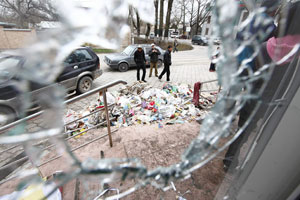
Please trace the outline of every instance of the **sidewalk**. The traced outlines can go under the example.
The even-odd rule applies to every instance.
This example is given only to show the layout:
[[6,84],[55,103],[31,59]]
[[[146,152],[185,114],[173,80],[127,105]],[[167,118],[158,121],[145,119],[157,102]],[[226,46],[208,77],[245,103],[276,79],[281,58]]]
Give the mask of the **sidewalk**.
[[[207,51],[208,47],[194,45],[194,49],[190,51],[184,51],[172,53],[172,62],[170,80],[171,78],[171,83],[184,83],[189,84],[193,86],[195,82],[201,81],[200,82],[217,79],[217,75],[213,72],[209,72],[210,59],[209,59]],[[136,69],[131,69],[128,71],[123,73],[116,70],[112,70],[103,62],[105,54],[98,54],[101,61],[101,68],[104,72],[102,76],[96,80],[94,86],[97,87],[110,82],[117,79],[121,79],[126,81],[130,84],[136,81]],[[165,83],[166,79],[166,75],[162,78],[163,82],[159,82],[157,78],[154,73],[150,79],[149,76],[150,69],[147,67],[146,80],[151,86],[159,88]],[[218,87],[216,83],[212,83],[210,84],[205,84],[203,89],[208,90],[217,89]],[[158,69],[159,73],[164,69],[162,67]]]

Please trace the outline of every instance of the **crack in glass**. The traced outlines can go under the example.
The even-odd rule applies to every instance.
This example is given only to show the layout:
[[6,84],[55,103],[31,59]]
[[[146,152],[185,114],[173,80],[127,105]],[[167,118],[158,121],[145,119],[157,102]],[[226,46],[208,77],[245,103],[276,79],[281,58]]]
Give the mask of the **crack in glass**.
[[[98,177],[103,185],[116,180],[137,179],[138,183],[128,190],[106,199],[114,199],[121,198],[149,184],[161,189],[169,190],[170,181],[189,178],[193,171],[203,166],[228,147],[243,131],[251,121],[261,102],[259,99],[272,73],[275,63],[267,64],[255,71],[248,67],[249,63],[258,55],[262,42],[269,33],[263,30],[260,26],[265,26],[273,21],[264,17],[262,8],[254,9],[239,28],[235,23],[238,12],[237,0],[215,0],[213,12],[214,35],[220,37],[222,41],[221,55],[217,62],[219,80],[222,90],[215,105],[203,121],[199,134],[184,152],[179,163],[168,167],[159,167],[153,170],[149,170],[137,159],[104,159],[98,160],[88,159],[82,162],[73,154],[69,146],[59,135],[63,130],[64,90],[58,86],[52,87],[38,96],[45,110],[43,117],[50,122],[45,129],[31,134],[26,133],[25,124],[21,124],[7,132],[5,136],[1,136],[0,143],[7,144],[22,143],[29,158],[35,165],[39,165],[40,159],[43,154],[40,147],[33,145],[38,140],[50,138],[51,142],[57,145],[56,151],[68,156],[72,170],[55,178],[57,186],[49,195],[53,193],[58,187],[80,176],[92,175]],[[95,4],[94,8],[83,8],[78,6],[76,2],[57,0],[56,6],[61,17],[62,27],[50,33],[45,34],[25,51],[20,53],[28,59],[24,68],[17,72],[21,79],[14,82],[20,90],[23,97],[22,112],[25,117],[25,110],[30,107],[30,97],[27,92],[31,88],[27,81],[33,81],[43,85],[53,83],[62,70],[61,64],[67,55],[75,48],[85,43],[101,44],[102,47],[117,48],[129,27],[126,24],[129,4],[135,7],[141,12],[140,18],[151,23],[153,11],[148,1],[138,1],[130,0],[126,1],[116,0]],[[249,98],[258,102],[247,121],[235,134],[231,135],[230,130],[241,109]],[[236,57],[248,46],[254,49],[251,56],[239,63]],[[33,182],[40,182],[31,170],[23,172],[17,176],[27,177],[26,181]],[[285,62],[299,50],[298,44],[291,53],[278,62]],[[253,82],[263,80],[262,87],[253,93]],[[255,33],[251,33],[249,26],[253,21],[258,28]],[[242,33],[244,39],[236,40],[236,32]],[[220,141],[223,137],[228,139],[224,145],[220,145]],[[248,1],[254,7],[254,1]],[[209,50],[212,54],[212,43]],[[249,75],[244,75],[245,71]]]

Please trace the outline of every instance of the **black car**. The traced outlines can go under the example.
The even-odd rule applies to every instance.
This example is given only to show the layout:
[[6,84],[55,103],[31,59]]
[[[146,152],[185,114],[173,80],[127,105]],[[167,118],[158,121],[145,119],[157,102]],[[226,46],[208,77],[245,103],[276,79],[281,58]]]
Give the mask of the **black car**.
[[207,38],[200,35],[194,35],[192,38],[192,44],[196,44],[205,46],[208,45],[208,41]]
[[[134,60],[134,54],[137,49],[138,45],[129,45],[123,52],[119,53],[112,54],[108,55],[105,56],[104,61],[108,66],[114,69],[117,69],[122,72],[126,72],[129,68],[136,67],[136,64]],[[144,44],[142,45],[141,45],[146,55],[146,60],[148,61],[148,65],[150,65],[150,58],[148,54],[152,47],[148,44]],[[159,55],[158,67],[160,67],[162,65],[163,61],[163,55],[165,51],[159,47],[157,45],[156,48],[160,51],[161,55]]]
[[[28,85],[32,102],[32,109],[39,106],[37,100],[39,94],[43,93],[57,84],[62,85],[67,91],[69,93],[73,91],[77,91],[77,93],[84,93],[88,91],[92,88],[92,84],[95,79],[102,75],[102,70],[100,70],[100,61],[97,55],[89,48],[82,47],[75,50],[66,58],[63,64],[64,68],[63,72],[57,78],[56,84],[48,85],[41,85],[38,83],[30,81]],[[22,55],[15,53],[1,53],[0,58],[0,127],[11,122],[20,117],[20,111],[21,99],[19,90],[16,84],[20,84],[18,81],[19,79],[15,69],[24,67],[26,60]],[[12,68],[15,70],[10,70]]]

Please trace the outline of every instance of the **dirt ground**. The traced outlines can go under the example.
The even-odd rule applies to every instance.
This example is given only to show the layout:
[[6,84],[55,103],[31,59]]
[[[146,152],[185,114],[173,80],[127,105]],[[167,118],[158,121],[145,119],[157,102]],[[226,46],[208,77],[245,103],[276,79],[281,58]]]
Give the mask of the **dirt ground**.
[[[81,161],[89,158],[100,159],[100,151],[103,151],[105,158],[139,158],[144,165],[149,169],[153,169],[159,166],[168,166],[179,162],[183,152],[194,138],[199,134],[200,125],[196,122],[165,126],[159,129],[158,124],[133,126],[120,129],[112,135],[114,147],[110,148],[108,138],[108,136],[80,149],[74,152]],[[176,188],[176,192],[172,189],[164,192],[151,186],[147,186],[123,198],[124,200],[139,199],[148,200],[170,199],[174,200],[178,196],[188,191],[191,191],[183,196],[188,200],[192,199],[209,200],[213,199],[223,179],[225,174],[223,170],[222,155],[220,155],[205,166],[192,173],[191,178],[183,181],[173,182]],[[100,192],[101,188],[98,179],[94,177],[79,178],[79,199],[94,199]],[[40,168],[44,176],[50,176],[53,172],[64,170],[68,171],[73,170],[66,158],[60,158]],[[74,139],[69,142],[72,147],[80,145],[106,133],[106,129],[100,129],[89,132],[77,139]],[[75,179],[64,186],[63,197],[67,200],[71,200],[75,198]],[[109,184],[110,188],[118,188],[121,192],[134,185],[136,180],[126,180],[128,181]],[[8,183],[0,187],[0,191],[13,191],[15,184],[13,181]],[[54,151],[48,154],[44,159],[46,160],[56,155]],[[113,192],[108,194],[117,194]]]

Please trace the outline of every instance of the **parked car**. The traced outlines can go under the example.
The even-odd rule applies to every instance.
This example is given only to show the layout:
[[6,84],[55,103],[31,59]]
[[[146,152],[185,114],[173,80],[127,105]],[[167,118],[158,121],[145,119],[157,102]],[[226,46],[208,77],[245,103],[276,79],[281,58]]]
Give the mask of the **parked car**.
[[188,36],[184,34],[183,34],[178,38],[181,39],[188,39]]
[[[49,89],[57,84],[64,86],[68,92],[76,91],[79,93],[84,93],[88,91],[92,88],[92,84],[95,79],[102,75],[102,71],[100,68],[100,62],[98,56],[89,48],[82,47],[75,50],[66,58],[63,64],[64,68],[63,72],[59,75],[55,84],[49,85],[44,85],[31,81],[28,84],[31,96],[32,104],[31,110],[39,106],[37,100],[39,94],[43,94]],[[20,69],[26,65],[26,59],[21,54],[15,53],[1,53],[0,58],[0,127],[11,122],[20,117],[21,103],[20,96],[20,92],[15,83],[20,78],[16,70],[10,70],[13,69]]]
[[221,40],[218,36],[217,38],[214,38],[213,43],[216,45],[220,45],[221,44]]
[[179,32],[175,31],[171,33],[170,36],[172,38],[179,38]]
[[[133,67],[136,67],[136,64],[134,60],[134,54],[137,49],[137,46],[139,45],[129,45],[123,52],[119,53],[112,54],[108,55],[105,56],[104,61],[108,66],[114,69],[117,69],[122,72],[126,72],[128,70]],[[147,44],[143,44],[141,45],[145,53],[146,60],[148,61],[148,65],[150,65],[150,58],[148,54],[151,48],[151,45]],[[160,51],[161,55],[159,55],[158,67],[160,67],[162,65],[163,61],[163,55],[165,51],[159,47],[157,45],[156,48]]]
[[150,40],[151,39],[154,39],[155,37],[155,33],[153,32],[152,31],[149,35]]
[[207,38],[200,35],[194,35],[192,38],[192,44],[196,44],[205,46],[208,45],[208,41]]

